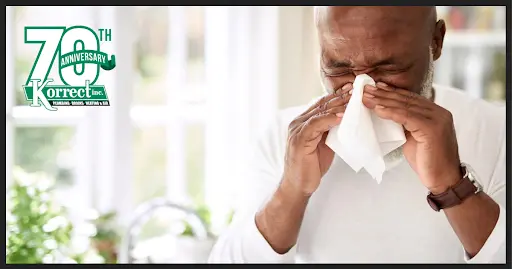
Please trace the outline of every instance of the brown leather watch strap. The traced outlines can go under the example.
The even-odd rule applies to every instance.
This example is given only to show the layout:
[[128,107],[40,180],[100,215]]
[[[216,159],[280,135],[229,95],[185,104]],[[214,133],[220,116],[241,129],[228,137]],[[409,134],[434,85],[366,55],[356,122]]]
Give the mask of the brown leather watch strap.
[[431,193],[427,196],[427,200],[429,204],[435,211],[439,211],[442,209],[449,208],[458,205],[467,198],[477,193],[478,189],[469,178],[467,175],[455,185],[451,187],[446,191],[438,195],[434,195]]

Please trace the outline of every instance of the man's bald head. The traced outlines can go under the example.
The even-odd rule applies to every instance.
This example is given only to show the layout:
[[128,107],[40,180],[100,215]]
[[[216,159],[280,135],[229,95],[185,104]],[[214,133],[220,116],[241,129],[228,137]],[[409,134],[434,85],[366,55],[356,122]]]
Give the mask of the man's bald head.
[[367,73],[377,81],[381,81],[419,93],[421,89],[421,84],[428,72],[430,58],[437,60],[441,54],[442,42],[444,37],[445,27],[442,21],[437,21],[436,7],[359,7],[315,7],[315,21],[318,31],[318,35],[322,52],[322,74],[329,85],[334,90],[353,80],[356,74]]
[[343,23],[347,24],[351,23],[368,27],[372,27],[376,25],[381,26],[399,27],[416,28],[419,30],[423,30],[427,29],[432,30],[437,20],[436,8],[432,6],[420,7],[411,6],[413,7],[401,6],[396,7],[390,6],[364,7],[345,7],[341,6],[335,7],[324,6],[322,7],[315,7],[315,20],[317,28],[322,29],[328,28],[337,24],[335,23]]

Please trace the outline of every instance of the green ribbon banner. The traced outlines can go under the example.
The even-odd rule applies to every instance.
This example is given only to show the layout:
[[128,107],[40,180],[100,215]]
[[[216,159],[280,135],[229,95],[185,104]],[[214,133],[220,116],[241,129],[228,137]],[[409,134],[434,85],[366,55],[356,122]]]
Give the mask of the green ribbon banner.
[[[84,64],[88,63],[97,64],[103,68],[104,66],[108,66],[112,64],[108,59],[108,55],[100,51],[90,50],[80,50],[64,54],[59,57],[60,67],[62,69],[69,66],[80,64]],[[111,59],[114,60],[116,59]]]

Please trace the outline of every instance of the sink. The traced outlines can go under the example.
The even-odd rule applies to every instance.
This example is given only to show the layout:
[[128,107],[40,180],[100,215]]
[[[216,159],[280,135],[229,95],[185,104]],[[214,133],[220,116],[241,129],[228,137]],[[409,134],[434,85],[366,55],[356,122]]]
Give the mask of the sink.
[[[135,211],[135,215],[131,222],[123,239],[119,257],[119,263],[126,263],[130,264],[135,263],[206,263],[208,256],[215,241],[215,236],[210,233],[205,222],[199,216],[195,210],[189,208],[165,199],[158,198],[139,205]],[[156,211],[164,208],[169,208],[186,216],[189,223],[193,231],[194,236],[179,236],[171,234],[156,237],[140,242],[136,242],[136,238],[142,227]]]

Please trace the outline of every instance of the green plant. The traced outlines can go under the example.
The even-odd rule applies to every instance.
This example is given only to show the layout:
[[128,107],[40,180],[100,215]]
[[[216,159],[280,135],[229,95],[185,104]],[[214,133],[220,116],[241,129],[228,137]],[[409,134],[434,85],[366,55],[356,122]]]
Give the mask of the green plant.
[[494,59],[493,57],[494,63],[493,68],[492,79],[501,82],[504,86],[506,82],[506,56],[504,52],[498,52],[494,54]]
[[[210,233],[211,225],[211,215],[210,211],[208,207],[204,205],[201,205],[197,207],[196,206],[195,210],[198,216],[203,222],[206,226],[207,232]],[[183,219],[184,229],[180,235],[185,237],[187,236],[191,237],[195,236],[194,230],[193,229],[189,222]]]
[[117,263],[117,247],[121,239],[115,226],[116,212],[112,211],[101,215],[97,218],[92,221],[96,228],[96,234],[92,238],[92,242],[93,244],[105,261],[105,263]]
[[231,224],[231,223],[233,220],[233,218],[235,214],[235,210],[232,209],[229,213],[227,219],[227,223],[226,223],[227,225]]
[[505,90],[506,86],[506,58],[505,53],[499,52],[495,52],[493,59],[493,67],[489,78],[489,82],[486,86],[486,99],[493,101],[498,100],[504,101],[506,96]]
[[100,215],[97,219],[93,220],[93,224],[95,225],[97,229],[97,233],[96,234],[93,238],[99,240],[111,240],[117,242],[121,239],[115,228],[115,226],[116,212],[112,211],[104,214]]
[[[208,234],[209,233],[211,233],[211,213],[208,207],[204,205],[201,205],[195,209],[197,214],[202,221],[204,222],[207,227]],[[184,236],[188,236],[192,237],[195,236],[192,226],[190,225],[188,221],[184,220],[183,222],[184,226],[183,232],[179,235]],[[226,225],[228,225],[232,222],[235,212],[234,210],[230,210],[226,218]]]
[[58,204],[52,195],[52,189],[54,185],[54,181],[43,174],[28,174],[18,168],[14,169],[14,181],[6,196],[6,263],[27,264],[32,264],[56,262],[66,256],[67,248],[71,238],[72,226],[71,222],[65,217],[65,208]]

